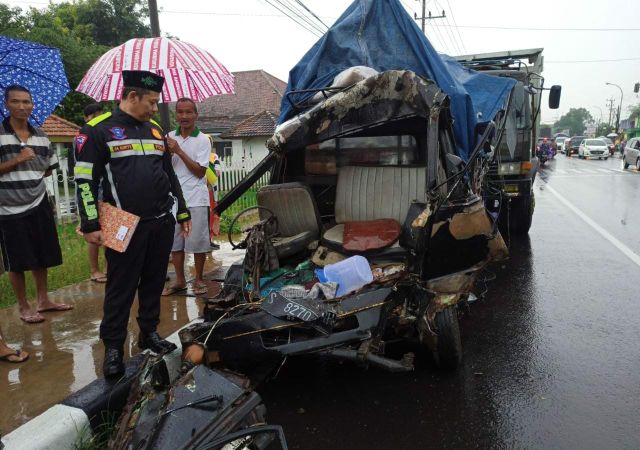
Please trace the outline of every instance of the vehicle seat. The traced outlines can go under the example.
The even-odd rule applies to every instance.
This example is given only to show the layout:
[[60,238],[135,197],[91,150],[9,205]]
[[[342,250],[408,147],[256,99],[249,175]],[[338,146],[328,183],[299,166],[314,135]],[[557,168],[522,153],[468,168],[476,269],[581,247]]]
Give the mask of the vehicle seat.
[[[327,230],[323,236],[322,243],[335,249],[342,249],[344,228],[346,222],[382,219],[394,219],[403,225],[412,202],[425,202],[427,198],[426,193],[426,167],[378,166],[373,167],[363,166],[347,166],[340,168],[338,175],[335,208],[336,225]],[[396,241],[391,247],[373,252],[390,256],[402,256],[407,254]]]
[[[309,187],[300,182],[287,183],[271,185],[263,187],[257,193],[257,205],[269,209],[277,217],[279,236],[271,239],[279,258],[285,258],[306,250],[311,242],[319,240],[322,227],[319,212],[313,195]],[[259,213],[261,219],[266,219],[269,213],[261,209]]]

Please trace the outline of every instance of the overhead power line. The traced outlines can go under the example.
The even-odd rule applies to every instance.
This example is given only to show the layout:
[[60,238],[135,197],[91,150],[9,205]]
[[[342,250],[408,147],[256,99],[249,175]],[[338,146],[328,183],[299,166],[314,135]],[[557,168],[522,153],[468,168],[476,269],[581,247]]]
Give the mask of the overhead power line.
[[611,59],[604,59],[582,60],[559,60],[553,61],[555,60],[545,60],[545,63],[554,63],[558,64],[563,63],[589,63],[612,62],[635,61],[640,61],[640,57],[635,58],[631,58]]
[[310,27],[322,35],[325,31],[311,19],[298,9],[296,7],[290,0],[272,0],[280,5],[284,8],[288,10],[291,14],[301,20]]
[[467,50],[460,33],[459,28],[456,22],[454,14],[450,4],[449,0],[446,0],[449,11],[450,14],[456,31],[463,49],[464,53],[467,53]]
[[276,5],[275,5],[269,0],[262,0],[280,12],[285,16],[289,18],[295,22],[304,29],[315,35],[317,37],[321,37],[321,34],[317,31],[313,29],[308,27],[305,23],[288,14],[281,9]]
[[328,29],[329,27],[312,11],[300,0],[296,0],[297,3],[299,4],[314,17],[323,25]]
[[628,32],[630,31],[635,32],[640,31],[640,28],[557,28],[535,27],[513,27],[493,26],[471,25],[458,25],[459,28],[482,29],[510,30],[517,31],[566,31],[589,32]]

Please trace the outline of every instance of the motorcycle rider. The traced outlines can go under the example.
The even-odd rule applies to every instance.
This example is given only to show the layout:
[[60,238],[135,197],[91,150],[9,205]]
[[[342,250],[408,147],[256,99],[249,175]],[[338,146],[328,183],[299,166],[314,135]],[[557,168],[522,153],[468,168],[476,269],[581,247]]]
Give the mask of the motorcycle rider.
[[544,159],[542,162],[546,161],[547,159],[551,159],[552,155],[552,152],[550,144],[548,142],[548,138],[544,137],[542,143],[539,147],[538,152],[538,156]]

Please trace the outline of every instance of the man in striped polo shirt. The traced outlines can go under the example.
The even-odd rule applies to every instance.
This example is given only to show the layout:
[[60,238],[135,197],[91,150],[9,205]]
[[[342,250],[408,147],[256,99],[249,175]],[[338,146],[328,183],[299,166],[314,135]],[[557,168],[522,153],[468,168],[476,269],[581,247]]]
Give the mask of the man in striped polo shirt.
[[[32,127],[28,121],[33,109],[31,93],[23,86],[13,85],[6,88],[4,93],[5,105],[10,114],[0,125],[0,245],[2,249],[3,261],[19,305],[21,319],[28,323],[37,323],[45,320],[41,313],[45,311],[63,311],[72,309],[71,305],[52,302],[47,295],[47,268],[62,264],[62,256],[52,209],[48,201],[44,180],[58,165],[57,157],[50,146],[50,141],[42,130]],[[37,306],[35,311],[26,299],[25,271],[31,271],[35,282],[37,293]]]

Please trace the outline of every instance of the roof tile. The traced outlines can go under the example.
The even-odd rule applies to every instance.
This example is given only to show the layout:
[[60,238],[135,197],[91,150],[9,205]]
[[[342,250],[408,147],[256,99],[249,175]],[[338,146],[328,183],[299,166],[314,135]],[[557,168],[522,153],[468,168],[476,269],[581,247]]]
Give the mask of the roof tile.
[[286,89],[286,83],[262,70],[233,72],[235,79],[235,93],[233,94],[215,96],[207,99],[198,105],[199,113],[199,126],[204,129],[215,128],[228,128],[237,125],[242,121],[264,111],[271,111],[275,116],[279,114],[282,97]]
[[248,137],[267,136],[273,135],[277,122],[277,116],[273,113],[269,111],[263,111],[243,121],[228,131],[222,134],[220,138],[228,139]]
[[52,114],[45,120],[42,126],[42,130],[49,136],[75,136],[80,128],[79,126],[59,116]]

